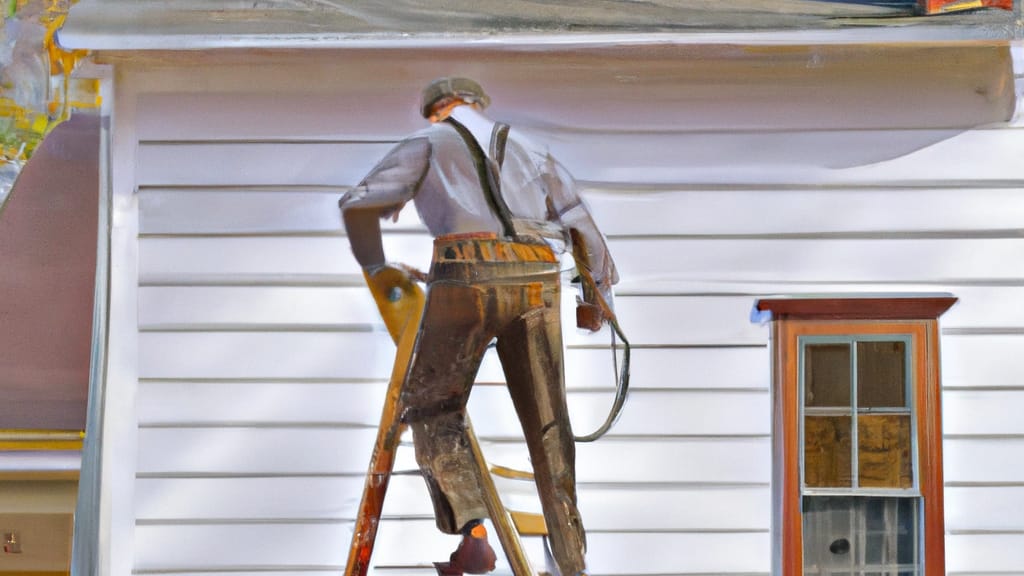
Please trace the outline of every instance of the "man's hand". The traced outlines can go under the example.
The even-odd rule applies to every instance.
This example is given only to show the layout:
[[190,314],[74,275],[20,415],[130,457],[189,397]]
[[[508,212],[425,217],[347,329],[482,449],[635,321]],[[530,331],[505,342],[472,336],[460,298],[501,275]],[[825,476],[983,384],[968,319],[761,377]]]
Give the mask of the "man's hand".
[[601,330],[603,322],[603,316],[599,306],[579,301],[576,308],[576,324],[578,328],[584,329],[594,332]]
[[587,302],[578,298],[576,310],[576,323],[578,328],[586,329],[592,332],[600,331],[605,321],[612,322],[615,318],[614,312],[602,301],[598,303]]

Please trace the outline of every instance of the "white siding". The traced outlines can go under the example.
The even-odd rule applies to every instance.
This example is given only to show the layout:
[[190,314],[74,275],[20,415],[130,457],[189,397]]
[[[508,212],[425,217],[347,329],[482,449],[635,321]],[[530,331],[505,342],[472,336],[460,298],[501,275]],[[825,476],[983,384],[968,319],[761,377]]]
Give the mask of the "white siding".
[[[1024,364],[1018,361],[1024,340],[1024,256],[1023,131],[1016,129],[852,129],[872,116],[862,109],[843,115],[818,104],[826,129],[728,125],[736,106],[756,106],[732,85],[725,99],[696,101],[706,132],[630,130],[629,120],[567,129],[552,121],[558,106],[531,114],[495,103],[495,116],[516,116],[578,176],[623,273],[616,308],[635,346],[633,393],[619,424],[605,440],[577,448],[581,506],[590,533],[589,562],[594,574],[762,574],[770,571],[770,373],[768,331],[748,318],[758,295],[801,292],[950,291],[962,300],[942,321],[949,572],[1024,572],[1023,525],[1004,511],[1024,505]],[[138,191],[129,210],[138,220],[138,270],[125,268],[137,288],[137,387],[133,390],[138,449],[132,506],[135,572],[189,575],[250,571],[279,576],[336,571],[343,565],[393,350],[366,292],[341,227],[335,202],[399,136],[415,127],[415,87],[434,75],[431,67],[414,73],[398,54],[372,56],[391,69],[396,89],[371,102],[353,80],[366,65],[318,59],[307,65],[308,94],[283,63],[244,70],[214,66],[125,74],[139,121],[120,133],[137,145],[137,164],[128,166]],[[400,475],[394,478],[375,559],[378,573],[397,574],[445,557],[453,541],[434,530],[424,487],[416,476]],[[578,429],[593,428],[610,404],[613,383],[607,333],[588,335],[566,330],[568,397]],[[496,358],[487,356],[469,407],[491,461],[526,468],[529,464]],[[426,267],[428,238],[409,209],[384,241],[390,258]],[[538,509],[528,483],[500,481],[506,499],[518,509]],[[794,119],[807,101],[778,98],[779,117]],[[501,64],[481,58],[469,67],[499,79]],[[398,470],[415,469],[410,447],[401,449]],[[610,85],[596,84],[593,105]],[[512,104],[531,103],[520,88]]]

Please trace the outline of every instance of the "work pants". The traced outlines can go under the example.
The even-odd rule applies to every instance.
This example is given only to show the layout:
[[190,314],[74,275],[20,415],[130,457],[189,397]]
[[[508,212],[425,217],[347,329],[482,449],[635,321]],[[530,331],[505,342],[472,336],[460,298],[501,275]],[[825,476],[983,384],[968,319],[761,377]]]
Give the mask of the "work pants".
[[526,439],[548,531],[552,552],[563,576],[573,576],[584,569],[585,537],[576,504],[575,481],[575,447],[566,405],[562,360],[559,263],[547,245],[523,244],[479,236],[436,239],[424,314],[402,396],[405,421],[411,425],[417,458],[433,500],[437,525],[442,532],[456,534],[470,520],[487,517],[478,474],[468,443],[464,408],[484,353],[493,339],[506,376],[507,384]]

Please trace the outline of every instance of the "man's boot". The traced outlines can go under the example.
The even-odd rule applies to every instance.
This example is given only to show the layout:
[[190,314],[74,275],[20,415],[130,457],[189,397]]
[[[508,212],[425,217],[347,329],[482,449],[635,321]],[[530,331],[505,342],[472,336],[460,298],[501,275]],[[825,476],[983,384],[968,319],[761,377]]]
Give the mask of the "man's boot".
[[486,529],[480,520],[468,522],[461,532],[463,537],[458,547],[451,555],[449,562],[434,562],[439,576],[460,576],[464,574],[485,574],[494,570],[496,561],[496,554],[488,542]]

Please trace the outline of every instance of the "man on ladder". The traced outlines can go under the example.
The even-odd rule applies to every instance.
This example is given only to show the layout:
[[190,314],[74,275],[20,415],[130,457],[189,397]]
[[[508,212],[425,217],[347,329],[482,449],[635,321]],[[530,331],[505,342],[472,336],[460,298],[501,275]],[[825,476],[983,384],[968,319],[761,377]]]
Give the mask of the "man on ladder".
[[[560,319],[560,254],[572,246],[578,271],[592,282],[577,315],[581,326],[596,331],[603,321],[614,321],[611,286],[618,278],[603,238],[577,192],[572,178],[549,154],[535,150],[481,113],[490,100],[477,83],[466,78],[443,78],[430,83],[423,92],[422,113],[432,124],[399,143],[340,203],[351,247],[380,306],[409,292],[416,280],[427,281],[427,296],[398,398],[399,418],[412,427],[416,456],[431,494],[438,529],[464,538],[448,563],[438,566],[444,574],[485,573],[494,569],[495,556],[480,520],[489,515],[480,487],[482,482],[467,437],[465,405],[484,352],[494,340],[527,442],[548,531],[552,553],[562,576],[575,576],[584,572],[585,533],[577,509],[575,485],[575,448],[565,400]],[[427,276],[386,261],[381,244],[380,219],[396,216],[410,199],[434,239],[433,259]]]

